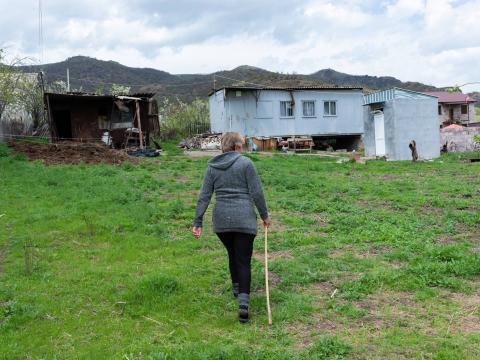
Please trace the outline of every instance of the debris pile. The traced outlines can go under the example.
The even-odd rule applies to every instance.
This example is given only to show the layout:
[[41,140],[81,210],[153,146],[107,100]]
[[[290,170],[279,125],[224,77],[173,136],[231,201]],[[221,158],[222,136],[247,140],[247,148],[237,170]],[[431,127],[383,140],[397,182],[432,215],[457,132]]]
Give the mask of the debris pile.
[[61,142],[53,144],[26,142],[17,142],[13,141],[8,144],[16,152],[24,155],[30,160],[42,160],[46,165],[57,164],[78,164],[82,162],[88,164],[97,163],[120,164],[126,161],[134,161],[134,159],[121,150],[112,149],[102,143]]
[[148,147],[143,149],[139,148],[135,149],[127,150],[127,154],[131,156],[140,157],[156,157],[160,155],[160,150],[149,148]]
[[221,139],[221,134],[204,133],[206,134],[200,134],[186,139],[180,142],[178,146],[185,149],[191,149],[212,150],[216,150],[220,149]]

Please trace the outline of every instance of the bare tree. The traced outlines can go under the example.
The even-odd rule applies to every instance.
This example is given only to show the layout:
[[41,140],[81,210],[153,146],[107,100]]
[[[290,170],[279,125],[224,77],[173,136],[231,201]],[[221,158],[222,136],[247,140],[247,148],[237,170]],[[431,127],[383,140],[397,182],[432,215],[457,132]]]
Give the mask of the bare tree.
[[[38,79],[38,75],[32,74],[26,74],[19,70],[18,66],[27,64],[28,58],[16,58],[8,62],[5,57],[5,51],[0,48],[0,120],[8,107],[8,113],[15,117],[15,114],[27,114],[26,117],[31,118],[34,130],[44,124],[43,90]],[[17,119],[8,119],[12,128]],[[25,126],[19,126],[22,127],[22,132],[26,131]]]

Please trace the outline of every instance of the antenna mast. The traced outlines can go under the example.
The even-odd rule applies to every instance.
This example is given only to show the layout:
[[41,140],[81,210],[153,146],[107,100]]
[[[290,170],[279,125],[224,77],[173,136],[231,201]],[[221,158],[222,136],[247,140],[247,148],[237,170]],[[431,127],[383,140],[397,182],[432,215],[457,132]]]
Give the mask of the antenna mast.
[[39,60],[42,65],[45,61],[44,56],[44,44],[43,23],[43,7],[42,0],[38,0],[38,35],[39,55]]

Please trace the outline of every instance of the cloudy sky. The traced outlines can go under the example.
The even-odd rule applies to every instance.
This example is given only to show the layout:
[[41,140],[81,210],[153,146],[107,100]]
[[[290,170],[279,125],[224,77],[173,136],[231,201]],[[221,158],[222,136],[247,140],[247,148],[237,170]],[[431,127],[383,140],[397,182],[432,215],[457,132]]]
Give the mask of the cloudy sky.
[[[46,62],[56,62],[75,55],[85,55],[137,67],[151,67],[174,73],[206,73],[247,64],[281,72],[311,73],[323,68],[329,68],[353,74],[390,75],[405,81],[418,81],[439,86],[480,81],[480,0],[244,0],[240,1],[224,0],[172,1],[152,0],[42,0],[43,16],[44,50],[43,57],[39,47],[38,0],[0,0],[0,47],[6,47],[10,55],[30,56]],[[480,85],[464,87],[465,91],[480,90]]]

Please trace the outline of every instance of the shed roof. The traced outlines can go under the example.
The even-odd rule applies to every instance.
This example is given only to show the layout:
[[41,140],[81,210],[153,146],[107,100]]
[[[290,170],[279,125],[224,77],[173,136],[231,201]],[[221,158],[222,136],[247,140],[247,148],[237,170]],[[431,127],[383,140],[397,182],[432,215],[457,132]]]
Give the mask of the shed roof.
[[426,92],[424,93],[428,95],[437,97],[439,103],[448,103],[453,104],[458,103],[456,104],[463,103],[471,103],[476,102],[466,94],[464,94],[460,92],[454,92],[438,91],[436,92]]
[[301,90],[304,91],[312,91],[319,90],[323,91],[334,90],[357,90],[362,91],[363,89],[362,87],[356,86],[329,85],[328,85],[317,85],[313,86],[296,86],[292,87],[270,86],[227,86],[214,90],[209,93],[209,96],[218,91],[223,90],[242,90],[249,91],[268,90],[291,91]]
[[376,103],[380,103],[384,102],[398,98],[418,99],[425,98],[435,98],[435,96],[430,95],[410,90],[395,87],[390,89],[379,91],[364,95],[364,105]]
[[[79,99],[100,100],[104,100],[121,99],[123,96],[119,95],[100,95],[89,93],[78,92],[60,93],[56,93],[46,92],[45,95],[48,95],[52,99]],[[148,100],[155,95],[151,93],[141,93],[143,94],[125,95],[125,96],[132,99],[136,98],[139,100]]]

